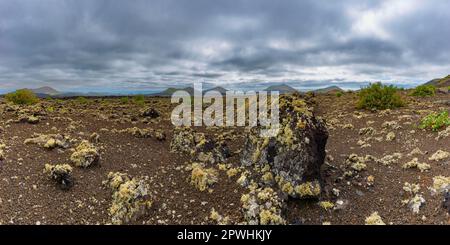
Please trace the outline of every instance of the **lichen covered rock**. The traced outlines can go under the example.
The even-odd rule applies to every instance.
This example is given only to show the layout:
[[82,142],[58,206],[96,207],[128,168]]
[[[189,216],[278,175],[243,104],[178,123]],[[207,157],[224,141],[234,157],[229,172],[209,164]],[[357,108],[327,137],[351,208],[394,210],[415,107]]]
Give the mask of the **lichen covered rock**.
[[429,164],[425,163],[419,162],[418,158],[413,158],[411,161],[404,164],[403,165],[402,167],[405,169],[416,168],[420,170],[422,172],[427,171],[432,168],[431,167]]
[[109,212],[113,224],[124,224],[135,221],[144,215],[147,214],[153,203],[151,197],[148,184],[145,183],[144,179],[131,178],[129,175],[118,172],[110,172],[108,175],[108,180],[105,182],[113,192],[112,197],[112,203]]
[[245,220],[245,223],[252,225],[276,225],[285,224],[286,222],[281,215],[282,205],[283,207],[283,201],[279,197],[279,196],[273,189],[269,187],[265,188],[258,188],[254,185],[249,187],[250,192],[241,196],[241,202]]
[[59,164],[55,165],[45,164],[44,171],[43,169],[44,174],[46,174],[53,180],[58,184],[61,189],[66,190],[72,187],[73,185],[72,170],[73,170],[71,166],[67,164]]
[[26,144],[35,144],[45,148],[48,149],[60,148],[65,149],[69,147],[71,143],[70,141],[71,141],[69,137],[64,135],[58,134],[47,134],[49,135],[41,134],[32,134],[34,135],[30,138],[27,139],[23,142]]
[[385,225],[385,224],[382,219],[379,215],[378,212],[373,212],[370,216],[365,219],[365,224],[368,225]]
[[198,163],[194,163],[193,165],[192,163],[192,169],[190,181],[191,185],[192,185],[196,188],[201,191],[204,191],[212,187],[212,185],[218,181],[218,173],[215,169],[211,168],[205,168],[199,164]]
[[324,163],[325,155],[325,147],[328,137],[328,133],[324,122],[313,115],[312,110],[298,95],[280,97],[280,129],[275,137],[262,137],[260,133],[265,128],[259,127],[255,127],[250,129],[246,137],[246,141],[241,160],[241,164],[246,167],[250,166],[261,167],[269,165],[275,179],[281,189],[287,194],[293,197],[302,197],[295,190],[304,183],[309,182],[319,183],[321,181],[320,174],[320,167]]
[[74,166],[86,168],[90,166],[98,163],[100,159],[100,155],[96,147],[88,141],[87,140],[83,140],[76,148],[74,153],[70,156],[71,161],[76,165]]

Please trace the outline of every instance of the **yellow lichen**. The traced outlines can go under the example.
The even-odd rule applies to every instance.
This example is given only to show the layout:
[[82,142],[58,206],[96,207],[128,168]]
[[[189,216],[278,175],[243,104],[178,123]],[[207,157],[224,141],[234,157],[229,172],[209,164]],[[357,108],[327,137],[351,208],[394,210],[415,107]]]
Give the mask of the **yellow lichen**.
[[370,216],[365,219],[365,224],[368,225],[385,225],[385,224],[382,219],[379,215],[378,212],[373,212]]
[[204,191],[218,181],[218,174],[216,170],[212,168],[204,168],[200,165],[196,163],[192,164],[191,181],[190,183],[200,191]]
[[327,201],[323,201],[319,202],[319,204],[323,209],[328,210],[333,208],[334,206],[335,205],[331,202]]
[[422,172],[426,171],[432,168],[431,167],[429,164],[425,163],[420,163],[418,160],[418,158],[414,158],[409,162],[405,163],[403,166],[404,169],[412,168],[416,168],[420,170]]
[[76,165],[74,166],[82,167],[86,168],[98,162],[100,158],[100,156],[97,150],[89,141],[85,140],[83,140],[76,148],[74,153],[70,156],[71,161]]
[[284,220],[280,215],[276,214],[269,210],[263,210],[259,213],[260,219],[260,224],[263,225],[273,225],[284,224],[285,221]]
[[450,177],[440,176],[436,176],[434,177],[433,178],[433,188],[435,191],[442,192],[448,190],[450,190]]
[[113,198],[112,203],[109,209],[109,213],[112,219],[112,224],[121,224],[130,222],[135,220],[146,213],[152,207],[152,202],[149,191],[149,186],[141,179],[132,178],[125,174],[117,172],[117,173],[108,173],[108,181],[104,182],[113,190]]
[[232,168],[227,171],[227,175],[228,177],[232,177],[238,174],[239,173],[239,169],[235,168]]
[[273,182],[274,180],[273,174],[270,172],[265,172],[267,173],[263,174],[261,178],[263,182],[267,184]]
[[287,193],[285,194],[292,195],[294,193],[294,189],[293,185],[289,182],[285,182],[281,187],[282,192]]
[[320,194],[321,190],[320,184],[316,181],[312,182],[307,182],[299,185],[294,188],[296,194],[297,194],[301,197],[316,197]]

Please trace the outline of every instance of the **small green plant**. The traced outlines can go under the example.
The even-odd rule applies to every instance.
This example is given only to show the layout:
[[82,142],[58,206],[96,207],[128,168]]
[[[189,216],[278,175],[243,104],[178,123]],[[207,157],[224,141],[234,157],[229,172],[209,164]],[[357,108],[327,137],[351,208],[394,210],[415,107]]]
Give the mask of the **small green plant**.
[[436,88],[434,86],[430,85],[423,85],[416,87],[412,93],[410,94],[413,96],[419,97],[423,97],[434,96],[436,92]]
[[5,95],[5,99],[15,104],[22,105],[31,105],[37,103],[39,100],[35,94],[30,90],[26,89],[22,89]]
[[381,110],[388,109],[392,109],[406,105],[405,103],[401,98],[396,87],[392,85],[384,85],[380,83],[374,83],[362,89],[358,94],[359,100],[357,104],[357,109],[366,109],[371,110],[376,109]]
[[55,111],[54,107],[51,106],[46,108],[47,112],[50,112],[51,113]]
[[145,96],[143,95],[137,95],[133,97],[133,102],[138,105],[142,105],[140,106],[144,105],[145,101]]
[[338,97],[338,98],[343,96],[343,93],[339,91],[336,93],[336,97]]
[[75,100],[80,104],[86,104],[90,101],[84,97],[79,97]]
[[128,104],[130,101],[129,97],[122,97],[121,99],[120,97],[120,102],[123,104]]
[[436,113],[432,113],[422,119],[421,123],[418,128],[425,129],[430,129],[434,131],[437,131],[447,126],[450,126],[450,120],[449,116],[448,111],[441,111],[443,112]]

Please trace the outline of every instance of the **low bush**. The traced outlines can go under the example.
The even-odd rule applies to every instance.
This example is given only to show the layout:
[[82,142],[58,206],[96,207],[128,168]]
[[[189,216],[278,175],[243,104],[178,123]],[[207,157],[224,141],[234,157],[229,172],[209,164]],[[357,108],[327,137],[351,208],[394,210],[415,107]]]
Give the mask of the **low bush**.
[[39,100],[37,96],[30,90],[26,89],[22,89],[5,95],[5,99],[15,104],[22,105],[29,105],[37,103]]
[[423,97],[434,96],[436,92],[436,88],[434,86],[430,85],[423,85],[416,87],[412,93],[410,94],[413,96],[419,97]]
[[145,96],[143,95],[137,95],[133,97],[133,102],[138,105],[142,105],[141,106],[145,104]]
[[79,97],[75,100],[79,103],[82,104],[86,104],[90,101],[86,98],[84,97]]
[[382,110],[387,109],[392,109],[406,105],[401,98],[398,92],[398,88],[392,85],[384,85],[380,83],[374,83],[364,88],[358,93],[359,99],[357,104],[357,108],[362,109],[367,109],[371,110],[376,109]]
[[421,123],[419,127],[419,128],[424,129],[430,129],[434,131],[437,131],[445,127],[450,126],[450,120],[449,116],[448,111],[441,111],[443,112],[436,113],[432,113],[422,119]]

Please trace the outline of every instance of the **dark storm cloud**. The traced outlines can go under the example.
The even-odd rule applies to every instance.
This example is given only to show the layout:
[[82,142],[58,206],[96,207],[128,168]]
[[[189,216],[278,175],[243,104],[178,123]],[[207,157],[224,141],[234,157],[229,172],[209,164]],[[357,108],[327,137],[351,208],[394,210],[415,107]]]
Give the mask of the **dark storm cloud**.
[[0,0],[0,76],[1,90],[46,85],[66,90],[77,88],[96,89],[146,89],[158,87],[188,84],[198,80],[212,83],[227,84],[274,82],[293,82],[299,86],[310,87],[333,83],[349,83],[382,80],[388,82],[415,83],[447,74],[450,69],[450,28],[450,17],[447,13],[450,6],[449,1],[413,1],[409,0],[389,1],[293,1],[249,0],[233,1],[183,0],[119,1],[97,0],[44,0],[40,1],[12,0]]

